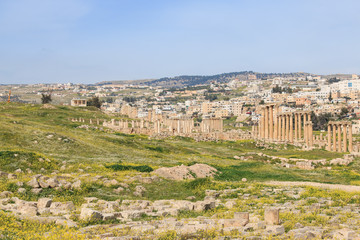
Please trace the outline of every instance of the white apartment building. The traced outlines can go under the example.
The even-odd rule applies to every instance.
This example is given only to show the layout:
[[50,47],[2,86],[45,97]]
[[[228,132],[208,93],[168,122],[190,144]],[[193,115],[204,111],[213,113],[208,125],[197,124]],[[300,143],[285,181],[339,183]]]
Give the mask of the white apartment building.
[[342,93],[349,93],[352,91],[359,91],[360,89],[360,79],[349,79],[347,80],[343,80],[339,82],[334,83],[330,85],[330,89],[332,92],[335,91],[339,91]]

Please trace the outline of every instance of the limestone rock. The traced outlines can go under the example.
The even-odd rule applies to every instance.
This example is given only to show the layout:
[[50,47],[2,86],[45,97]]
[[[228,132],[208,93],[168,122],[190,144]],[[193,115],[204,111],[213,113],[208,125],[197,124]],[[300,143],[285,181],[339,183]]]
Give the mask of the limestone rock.
[[78,180],[74,182],[71,186],[71,188],[76,189],[81,189],[81,180]]
[[265,209],[264,217],[265,219],[265,223],[269,225],[278,225],[279,223],[279,209],[273,208],[269,209]]
[[53,199],[47,198],[41,198],[38,200],[37,207],[40,208],[49,208],[51,206],[52,200]]
[[215,175],[217,171],[216,169],[208,165],[204,164],[197,164],[190,166],[186,166],[184,165],[167,168],[167,167],[160,168],[154,171],[155,174],[159,175],[159,176],[167,179],[176,180],[190,179],[201,178],[210,177]]
[[124,191],[124,188],[120,187],[118,187],[118,188],[113,190],[113,192],[119,194],[119,193]]
[[34,188],[30,190],[32,191],[31,192],[35,194],[39,194],[42,190],[41,188]]
[[9,191],[4,191],[0,193],[0,198],[6,198],[10,197],[13,193]]
[[35,177],[33,178],[28,182],[27,181],[27,185],[28,185],[34,188],[40,188],[40,186],[36,178]]
[[24,188],[20,188],[16,191],[21,194],[26,192],[26,189]]
[[13,174],[8,174],[7,178],[8,176],[8,179],[17,179],[17,175]]
[[83,208],[81,209],[80,218],[82,220],[102,220],[103,216],[100,212],[93,210],[89,208]]

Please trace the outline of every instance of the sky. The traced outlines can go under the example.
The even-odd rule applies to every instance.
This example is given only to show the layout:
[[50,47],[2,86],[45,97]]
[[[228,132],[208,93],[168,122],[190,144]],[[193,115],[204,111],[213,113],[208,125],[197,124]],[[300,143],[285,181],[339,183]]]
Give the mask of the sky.
[[360,1],[356,0],[188,0],[0,0],[0,84],[23,83],[92,83],[104,81],[158,78],[182,75],[210,75],[228,72],[245,71],[268,72],[308,72],[316,74],[349,73],[360,74],[360,13]]

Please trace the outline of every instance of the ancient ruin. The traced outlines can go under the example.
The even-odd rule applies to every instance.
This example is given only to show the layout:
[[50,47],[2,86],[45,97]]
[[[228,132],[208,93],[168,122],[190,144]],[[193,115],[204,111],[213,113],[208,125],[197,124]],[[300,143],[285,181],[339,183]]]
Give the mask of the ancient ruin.
[[[305,149],[324,148],[329,151],[342,152],[353,152],[352,123],[347,121],[329,121],[327,133],[321,133],[318,135],[314,136],[313,131],[313,124],[311,120],[311,115],[309,111],[279,112],[279,107],[275,104],[269,104],[261,108],[261,117],[258,125],[254,125],[252,128],[252,133],[254,139],[272,143],[288,143],[304,147]],[[324,138],[327,134],[327,140]]]

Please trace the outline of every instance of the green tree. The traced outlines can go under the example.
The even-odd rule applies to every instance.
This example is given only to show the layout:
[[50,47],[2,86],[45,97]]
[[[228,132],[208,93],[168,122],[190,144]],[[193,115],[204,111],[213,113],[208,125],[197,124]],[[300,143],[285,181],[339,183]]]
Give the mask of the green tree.
[[331,91],[328,98],[329,102],[331,102],[333,100]]
[[341,119],[346,117],[349,112],[349,111],[346,107],[342,107],[344,108],[341,108],[341,113],[340,111],[339,118]]
[[52,102],[52,95],[51,91],[50,91],[46,93],[42,93],[42,97],[41,98],[42,104],[46,104]]
[[206,95],[205,96],[205,100],[213,101],[219,98],[218,97],[216,94],[208,94]]
[[100,97],[92,97],[89,101],[88,99],[87,106],[93,106],[97,108],[101,108],[102,103],[99,98]]

